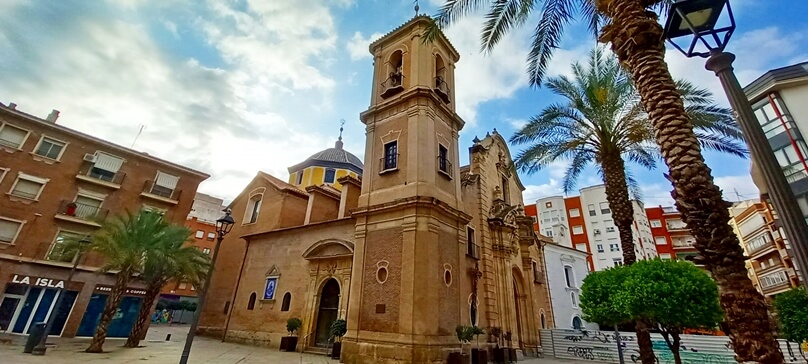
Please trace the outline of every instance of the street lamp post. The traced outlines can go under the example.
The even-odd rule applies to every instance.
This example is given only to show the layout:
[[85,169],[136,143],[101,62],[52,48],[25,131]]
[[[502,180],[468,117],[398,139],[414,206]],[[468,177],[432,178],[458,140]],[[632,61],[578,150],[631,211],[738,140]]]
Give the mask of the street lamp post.
[[[803,286],[808,276],[808,248],[803,244],[808,244],[808,226],[782,170],[760,125],[757,121],[748,99],[734,73],[732,65],[736,55],[723,51],[735,29],[735,20],[728,0],[679,0],[671,5],[665,27],[665,36],[671,44],[688,57],[697,56],[707,58],[706,68],[714,72],[719,79],[733,109],[753,159],[760,168],[769,192],[795,256],[793,257],[802,277]],[[716,25],[725,7],[730,25],[718,27]],[[682,47],[672,39],[691,37],[689,45]],[[706,48],[706,51],[700,51],[696,48]]]
[[222,241],[225,235],[229,233],[234,223],[234,219],[232,218],[230,209],[225,209],[226,215],[216,221],[217,240],[206,278],[202,289],[200,293],[197,309],[197,313],[192,322],[179,363],[182,364],[187,364],[200,317],[202,313],[206,296],[207,295],[215,265]]
[[45,355],[47,349],[46,344],[48,335],[51,330],[59,310],[70,285],[75,272],[77,268],[82,250],[81,246],[88,244],[91,242],[88,237],[84,236],[79,242],[79,249],[73,261],[73,264],[66,281],[64,283],[64,287],[60,288],[54,307],[46,323],[45,330],[39,342],[33,349],[31,353],[33,355]]

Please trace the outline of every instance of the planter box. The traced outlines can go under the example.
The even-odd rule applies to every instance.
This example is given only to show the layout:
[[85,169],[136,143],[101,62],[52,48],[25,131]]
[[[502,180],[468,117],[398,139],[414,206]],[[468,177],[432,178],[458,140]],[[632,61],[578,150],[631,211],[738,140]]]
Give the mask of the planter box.
[[471,364],[484,364],[488,363],[488,351],[481,349],[473,348],[471,352]]
[[459,352],[453,352],[448,354],[447,364],[470,364],[470,356],[466,354],[462,354]]
[[281,338],[280,347],[280,351],[283,351],[292,352],[296,351],[296,347],[298,339],[298,337],[294,336],[286,336]]
[[331,357],[333,359],[340,359],[341,349],[341,342],[335,342],[334,344],[333,342]]
[[494,363],[507,363],[509,360],[509,353],[507,349],[503,348],[493,348],[491,352],[492,352],[492,359]]

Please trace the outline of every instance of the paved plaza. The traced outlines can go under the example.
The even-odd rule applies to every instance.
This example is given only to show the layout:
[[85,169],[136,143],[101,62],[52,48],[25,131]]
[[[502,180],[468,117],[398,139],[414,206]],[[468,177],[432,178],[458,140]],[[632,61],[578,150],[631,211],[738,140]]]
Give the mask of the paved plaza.
[[[90,354],[82,352],[87,346],[89,339],[69,339],[59,342],[59,338],[48,340],[58,345],[49,348],[46,356],[34,356],[22,353],[24,343],[20,340],[16,340],[12,343],[6,342],[0,345],[0,363],[19,364],[97,364],[151,363],[160,364],[178,363],[189,326],[169,326],[163,325],[152,327],[145,340],[140,343],[144,347],[132,349],[121,347],[126,339],[108,339],[104,345],[105,353],[99,354]],[[189,362],[195,364],[199,363],[212,364],[288,363],[311,364],[330,364],[339,362],[321,355],[280,352],[276,349],[258,347],[229,343],[203,337],[196,337]],[[547,359],[531,359],[519,362],[530,364],[561,364],[575,362]],[[171,333],[171,339],[165,342],[165,337]]]

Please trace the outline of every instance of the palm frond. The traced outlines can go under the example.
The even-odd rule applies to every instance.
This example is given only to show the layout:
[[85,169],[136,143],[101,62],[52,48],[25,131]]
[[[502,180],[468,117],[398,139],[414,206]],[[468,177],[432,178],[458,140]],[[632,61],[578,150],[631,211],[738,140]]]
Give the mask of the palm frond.
[[527,61],[528,65],[527,71],[531,85],[537,87],[541,85],[550,61],[555,50],[559,46],[561,37],[563,33],[564,26],[573,20],[573,13],[574,7],[573,0],[558,0],[556,1],[545,1],[541,11],[539,20],[534,31]]
[[630,196],[632,200],[642,201],[643,196],[641,188],[638,182],[634,177],[630,170],[626,167],[625,169],[626,183],[628,187]]
[[490,52],[506,33],[512,28],[520,26],[525,22],[533,7],[535,0],[499,0],[493,2],[489,11],[485,17],[486,21],[483,26],[481,38],[481,51],[486,51]]
[[749,152],[744,143],[730,137],[705,132],[696,128],[695,133],[699,141],[702,148],[706,150],[710,150],[732,155],[742,158],[746,158],[749,156]]

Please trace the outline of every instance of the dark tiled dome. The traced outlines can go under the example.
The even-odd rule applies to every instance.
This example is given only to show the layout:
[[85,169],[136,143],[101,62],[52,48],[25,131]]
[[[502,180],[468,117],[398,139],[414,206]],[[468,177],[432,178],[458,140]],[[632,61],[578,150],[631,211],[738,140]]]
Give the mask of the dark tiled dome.
[[[339,168],[354,170],[356,173],[361,175],[363,168],[363,161],[353,154],[343,149],[343,142],[339,140],[335,143],[335,147],[326,149],[318,152],[312,155],[304,161],[296,165],[288,168],[291,173],[309,166],[335,166]],[[344,166],[339,166],[340,163]]]

